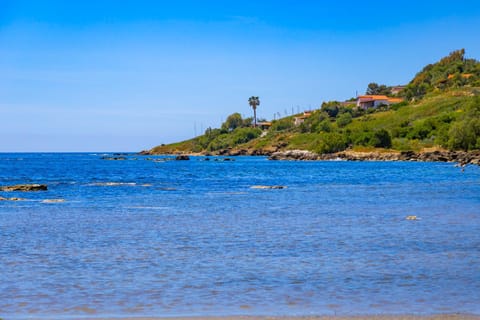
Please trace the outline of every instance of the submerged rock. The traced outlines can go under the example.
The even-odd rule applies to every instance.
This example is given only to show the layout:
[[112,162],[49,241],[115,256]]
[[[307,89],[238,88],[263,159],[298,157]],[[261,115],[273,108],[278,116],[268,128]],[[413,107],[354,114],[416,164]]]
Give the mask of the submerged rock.
[[419,218],[415,215],[410,215],[405,218],[407,220],[420,220],[420,218]]
[[19,198],[15,197],[7,198],[0,197],[0,201],[22,201],[26,199],[23,198]]
[[66,201],[63,199],[46,199],[41,202],[43,203],[61,203]]
[[8,192],[17,191],[25,192],[34,191],[44,191],[48,190],[47,185],[41,184],[20,184],[22,185],[4,186],[0,187],[0,191],[4,191]]
[[252,189],[283,189],[287,188],[286,186],[276,185],[269,186],[265,185],[256,185],[249,187]]
[[104,160],[117,161],[127,160],[127,158],[122,156],[118,157],[103,157],[100,159]]
[[187,155],[179,155],[175,157],[175,160],[190,160],[190,157]]

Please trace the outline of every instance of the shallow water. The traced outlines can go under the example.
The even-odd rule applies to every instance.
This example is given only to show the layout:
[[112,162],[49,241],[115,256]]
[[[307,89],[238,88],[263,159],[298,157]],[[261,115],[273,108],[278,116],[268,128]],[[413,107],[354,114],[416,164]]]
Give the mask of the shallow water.
[[[480,167],[469,166],[464,173],[447,163],[381,162],[283,162],[269,161],[262,157],[238,157],[233,161],[206,161],[201,157],[186,161],[148,161],[147,157],[131,156],[125,161],[101,161],[102,154],[0,154],[0,185],[23,183],[46,183],[49,191],[28,193],[0,192],[0,196],[28,198],[24,201],[0,201],[0,316],[6,319],[36,317],[53,318],[83,316],[278,315],[385,314],[480,313]],[[283,185],[285,189],[252,189],[253,185]],[[47,199],[65,199],[64,203],[43,203]],[[408,215],[416,215],[419,220],[405,220]]]

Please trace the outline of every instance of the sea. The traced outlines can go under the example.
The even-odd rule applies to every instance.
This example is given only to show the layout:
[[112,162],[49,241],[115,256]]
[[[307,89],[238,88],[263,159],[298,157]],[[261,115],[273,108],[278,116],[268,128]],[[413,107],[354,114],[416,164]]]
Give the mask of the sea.
[[480,166],[460,168],[451,163],[312,161],[271,161],[264,157],[192,157],[186,161],[177,161],[170,156],[142,156],[133,154],[93,153],[0,153],[0,186],[37,183],[48,185],[48,191],[26,192],[0,192],[2,198],[25,198],[20,201],[0,201],[0,319],[69,319],[102,317],[271,315],[279,316],[402,314],[424,315],[450,313],[480,314]]

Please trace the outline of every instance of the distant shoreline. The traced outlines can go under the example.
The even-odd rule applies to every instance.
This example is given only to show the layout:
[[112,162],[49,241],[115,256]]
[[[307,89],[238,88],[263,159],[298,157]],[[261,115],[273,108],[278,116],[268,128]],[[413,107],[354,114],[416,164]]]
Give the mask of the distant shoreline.
[[[281,150],[277,151],[265,150],[233,150],[225,149],[213,154],[207,153],[198,153],[182,151],[167,153],[162,154],[169,155],[209,156],[267,156],[271,160],[296,160],[309,161],[334,160],[357,161],[407,161],[430,162],[447,162],[456,163],[461,166],[470,165],[480,165],[480,151],[473,151],[469,152],[465,151],[427,150],[418,152],[410,151],[390,151],[386,150],[372,151],[357,151],[349,150],[326,154],[320,154],[306,150]],[[152,153],[148,151],[143,151],[139,154],[148,155],[159,155],[161,154]]]

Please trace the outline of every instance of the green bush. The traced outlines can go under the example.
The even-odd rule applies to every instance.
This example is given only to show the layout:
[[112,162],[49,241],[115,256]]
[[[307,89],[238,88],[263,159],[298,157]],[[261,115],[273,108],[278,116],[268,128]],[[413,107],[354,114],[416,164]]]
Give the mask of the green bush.
[[457,149],[461,149],[466,151],[480,148],[480,118],[474,119],[468,119],[454,123],[449,130],[449,134],[448,147],[453,150]]
[[390,135],[388,131],[384,129],[380,129],[380,130],[375,131],[371,140],[370,141],[370,145],[381,148],[390,148],[392,145],[392,140]]
[[245,143],[260,136],[262,131],[258,128],[253,128],[238,128],[233,131],[234,132],[221,134],[210,140],[205,148],[209,151],[214,151],[227,148],[234,147],[240,144]]
[[336,122],[338,126],[338,127],[342,128],[351,123],[352,121],[352,117],[350,113],[343,113],[337,117]]
[[357,133],[351,135],[351,139],[354,145],[361,146],[367,146],[381,148],[391,148],[392,144],[392,139],[388,131],[384,129],[380,129],[375,131],[365,131]]
[[232,135],[231,140],[232,147],[239,144],[245,143],[260,136],[262,132],[262,130],[258,128],[239,128],[234,131]]
[[347,149],[347,143],[345,135],[334,133],[324,133],[320,134],[319,138],[315,147],[314,151],[321,154],[338,152]]
[[284,119],[277,120],[273,122],[271,127],[270,130],[275,131],[282,131],[290,129],[294,127],[294,124],[291,118],[282,118]]
[[317,124],[314,129],[315,132],[330,132],[332,131],[332,127],[331,123],[329,119],[325,119]]

